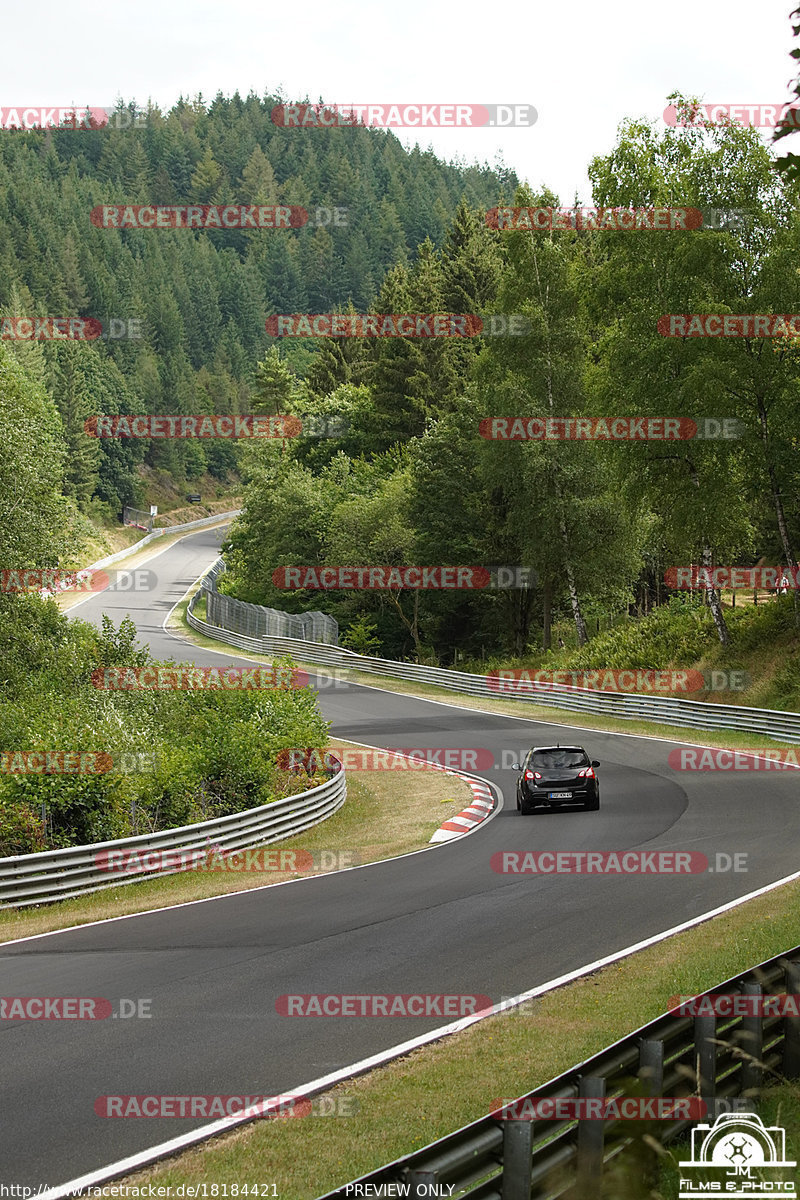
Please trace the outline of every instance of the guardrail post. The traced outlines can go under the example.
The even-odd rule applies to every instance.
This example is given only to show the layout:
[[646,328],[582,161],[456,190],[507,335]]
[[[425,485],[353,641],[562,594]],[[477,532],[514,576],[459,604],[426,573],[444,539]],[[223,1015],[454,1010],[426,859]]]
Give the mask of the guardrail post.
[[[600,1119],[581,1119],[578,1124],[577,1139],[577,1185],[575,1194],[583,1200],[596,1200],[601,1196],[604,1146],[604,1121]],[[588,1076],[581,1078],[579,1085],[579,1099],[605,1099],[606,1082],[604,1078]]]
[[664,1045],[661,1040],[643,1039],[640,1043],[638,1076],[648,1097],[660,1097],[663,1092],[663,1075]]
[[[638,1076],[645,1098],[660,1098],[663,1094],[664,1042],[656,1039],[642,1039],[639,1049],[639,1061]],[[642,1139],[641,1148],[643,1182],[655,1188],[658,1176],[658,1161],[650,1147]],[[652,1134],[652,1126],[648,1123],[646,1131]]]
[[502,1200],[530,1200],[532,1171],[533,1120],[506,1120],[503,1127],[502,1172]]
[[716,1026],[716,1016],[704,1014],[696,1016],[694,1020],[694,1043],[697,1079],[696,1080],[697,1092],[706,1105],[708,1114],[712,1114],[715,1106],[717,1065]]
[[[756,1100],[761,1089],[763,1077],[762,1059],[763,1047],[763,1017],[759,1010],[760,1006],[756,1003],[754,1015],[747,1015],[742,1018],[736,1043],[748,1057],[742,1059],[740,1079],[741,1083],[741,1094]],[[747,997],[761,997],[763,993],[761,985],[754,983],[745,983],[742,987],[742,994]]]
[[[784,1037],[782,1067],[782,1073],[787,1078],[797,1078],[800,1074],[800,1016],[785,1015],[784,1020]],[[785,989],[787,993],[795,995],[800,994],[800,962],[786,960],[784,965]]]
[[409,1198],[418,1198],[436,1196],[438,1189],[438,1171],[432,1171],[424,1169],[412,1169],[407,1172],[407,1181],[410,1186],[408,1194]]

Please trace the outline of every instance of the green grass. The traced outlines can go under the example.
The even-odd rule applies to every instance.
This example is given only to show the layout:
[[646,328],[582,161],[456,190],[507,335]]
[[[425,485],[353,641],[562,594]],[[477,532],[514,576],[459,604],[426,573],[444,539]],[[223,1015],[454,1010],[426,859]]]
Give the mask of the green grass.
[[[347,677],[351,682],[397,693],[436,700],[468,709],[591,730],[641,735],[714,747],[738,749],[769,749],[777,746],[775,739],[760,734],[721,730],[699,730],[693,727],[674,726],[647,720],[630,720],[607,717],[601,714],[585,713],[523,701],[466,696],[435,685],[389,678],[348,668]],[[257,655],[197,632],[187,624],[186,613],[191,592],[174,608],[168,626],[199,647],[223,652],[226,648],[241,657],[260,662],[271,662],[269,655]],[[298,659],[298,665],[321,675],[326,675],[328,668]],[[724,702],[742,704],[741,692],[724,698]],[[194,614],[199,615],[200,600]]]

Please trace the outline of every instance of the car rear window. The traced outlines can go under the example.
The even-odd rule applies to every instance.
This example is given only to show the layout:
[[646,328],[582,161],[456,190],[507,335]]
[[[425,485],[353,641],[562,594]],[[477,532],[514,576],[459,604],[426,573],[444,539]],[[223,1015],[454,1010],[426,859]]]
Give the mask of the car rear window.
[[586,766],[589,762],[587,754],[581,750],[560,748],[536,751],[531,756],[531,764],[536,767],[549,769],[572,768]]

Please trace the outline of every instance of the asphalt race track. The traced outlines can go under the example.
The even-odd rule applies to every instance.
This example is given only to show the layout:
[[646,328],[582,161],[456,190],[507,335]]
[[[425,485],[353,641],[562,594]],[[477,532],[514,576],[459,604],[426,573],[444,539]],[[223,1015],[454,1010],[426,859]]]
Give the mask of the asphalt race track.
[[[666,762],[672,743],[511,719],[342,682],[321,690],[321,702],[337,736],[381,747],[488,747],[498,758],[538,742],[580,740],[602,764],[600,812],[555,812],[522,818],[514,806],[515,772],[496,768],[482,773],[505,794],[504,809],[468,837],[398,860],[0,947],[0,995],[150,998],[152,1020],[3,1021],[1,1050],[0,1183],[55,1186],[207,1123],[180,1119],[102,1119],[94,1114],[95,1099],[107,1094],[278,1094],[446,1023],[447,1018],[291,1018],[278,1015],[274,1001],[283,993],[481,993],[499,1001],[637,942],[797,870],[795,842],[784,831],[795,824],[799,781],[794,772],[759,774],[674,772]],[[215,665],[242,660],[193,647],[161,629],[168,611],[217,555],[223,532],[211,529],[186,537],[145,564],[159,579],[151,593],[102,593],[77,606],[74,615],[99,624],[103,611],[118,621],[129,612],[155,656]],[[631,849],[692,851],[748,855],[746,874],[522,876],[496,874],[489,858],[499,850],[622,850]]]

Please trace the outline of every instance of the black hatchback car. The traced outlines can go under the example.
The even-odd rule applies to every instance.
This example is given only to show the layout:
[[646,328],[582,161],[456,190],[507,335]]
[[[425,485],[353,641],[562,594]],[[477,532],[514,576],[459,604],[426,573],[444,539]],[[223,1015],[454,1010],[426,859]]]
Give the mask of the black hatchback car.
[[591,760],[583,747],[577,746],[533,747],[527,755],[523,764],[514,764],[514,769],[521,771],[517,786],[516,799],[518,812],[528,814],[538,806],[549,808],[568,804],[580,804],[585,811],[599,810],[599,781],[594,769],[600,765],[598,760]]

